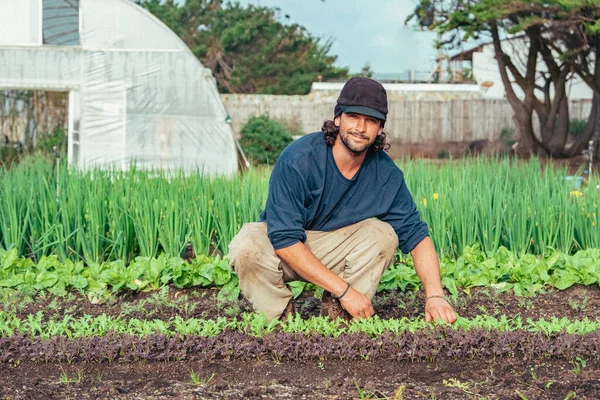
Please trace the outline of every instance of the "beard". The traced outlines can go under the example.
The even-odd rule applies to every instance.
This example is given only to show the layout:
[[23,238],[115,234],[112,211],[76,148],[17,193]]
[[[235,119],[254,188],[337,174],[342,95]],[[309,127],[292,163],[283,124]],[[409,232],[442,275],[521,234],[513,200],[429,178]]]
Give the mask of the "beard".
[[[348,150],[350,152],[355,155],[359,155],[363,153],[368,150],[371,145],[375,142],[376,138],[363,144],[357,144],[351,140],[352,133],[345,133],[340,130],[339,137],[341,141]],[[358,134],[354,135],[362,138],[366,138],[365,136]]]

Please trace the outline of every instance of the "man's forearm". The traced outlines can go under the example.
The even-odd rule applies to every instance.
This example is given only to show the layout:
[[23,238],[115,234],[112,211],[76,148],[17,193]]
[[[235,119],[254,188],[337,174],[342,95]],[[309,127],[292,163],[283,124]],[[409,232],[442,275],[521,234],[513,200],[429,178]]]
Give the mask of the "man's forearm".
[[434,246],[430,238],[426,237],[413,249],[411,253],[414,262],[415,270],[423,285],[426,296],[439,295],[443,295],[444,294],[441,282],[439,262]]
[[305,280],[316,285],[321,287],[325,290],[335,295],[339,295],[345,291],[347,287],[347,283],[341,278],[326,267],[301,241],[291,246],[274,251],[286,264]]

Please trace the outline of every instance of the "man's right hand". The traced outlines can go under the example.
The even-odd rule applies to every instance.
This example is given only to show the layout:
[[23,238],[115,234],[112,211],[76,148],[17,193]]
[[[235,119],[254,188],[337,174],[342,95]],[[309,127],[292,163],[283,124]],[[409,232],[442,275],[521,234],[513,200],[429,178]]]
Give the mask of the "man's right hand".
[[351,287],[350,287],[345,295],[339,300],[341,304],[352,317],[360,319],[365,318],[371,318],[374,314],[374,310],[371,301],[364,295]]
[[[322,264],[304,243],[299,242],[286,248],[275,250],[275,253],[292,269],[305,280],[323,288],[335,296],[340,296],[349,284]],[[353,318],[369,318],[374,314],[374,310],[371,301],[361,293],[350,287],[345,295],[340,299],[340,303]]]

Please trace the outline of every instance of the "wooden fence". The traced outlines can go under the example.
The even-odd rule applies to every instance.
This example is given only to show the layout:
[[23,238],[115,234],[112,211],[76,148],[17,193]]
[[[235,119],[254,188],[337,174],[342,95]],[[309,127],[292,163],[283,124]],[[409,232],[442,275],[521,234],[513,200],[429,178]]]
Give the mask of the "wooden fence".
[[[459,142],[485,139],[492,140],[499,138],[503,129],[516,129],[512,118],[513,112],[507,100],[463,99],[453,99],[441,101],[421,100],[390,100],[388,118],[385,131],[395,143]],[[233,130],[237,135],[250,116],[265,114],[282,121],[290,128],[299,133],[307,133],[319,130],[324,120],[332,118],[335,98],[320,98],[316,96],[271,96],[249,95],[221,95],[224,105],[232,119]],[[571,119],[586,119],[591,109],[591,100],[570,101]]]
[[[510,104],[505,100],[461,99],[426,100],[415,98],[395,99],[391,98],[389,106],[388,122],[385,129],[392,142],[399,143],[460,142],[485,139],[492,140],[499,138],[503,129],[515,129]],[[250,116],[255,115],[267,114],[282,121],[291,129],[299,135],[320,130],[324,120],[332,118],[335,97],[330,95],[310,94],[306,96],[241,95],[220,95],[225,107],[232,119],[232,128],[237,135]],[[40,92],[30,92],[26,95],[12,91],[0,91],[0,136],[5,135],[12,141],[22,141],[29,145],[36,136],[49,132],[56,127],[66,130],[67,124],[68,95],[64,93]],[[570,103],[571,119],[586,119],[591,109],[591,100],[575,100]]]

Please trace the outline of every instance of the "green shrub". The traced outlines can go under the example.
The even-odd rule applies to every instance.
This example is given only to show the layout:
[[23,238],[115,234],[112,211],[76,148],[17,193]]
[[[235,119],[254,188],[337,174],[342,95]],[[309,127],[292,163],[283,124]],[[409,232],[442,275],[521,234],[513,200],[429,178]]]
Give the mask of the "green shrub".
[[584,132],[587,121],[584,119],[571,119],[569,122],[569,133],[575,136],[579,136],[580,135]]
[[509,147],[513,145],[516,142],[515,137],[515,129],[513,128],[506,128],[506,127],[501,129],[500,140],[505,145]]
[[52,132],[41,135],[38,139],[34,150],[39,150],[46,154],[55,154],[53,149],[55,146],[59,153],[66,153],[67,147],[67,137],[64,130],[57,127],[52,130]]
[[252,116],[241,130],[242,136],[240,144],[246,155],[254,164],[269,164],[273,165],[281,153],[293,140],[291,135],[287,128],[280,122],[270,118],[268,115]]
[[449,153],[447,151],[443,150],[442,150],[437,154],[437,158],[440,159],[445,159],[449,158]]

